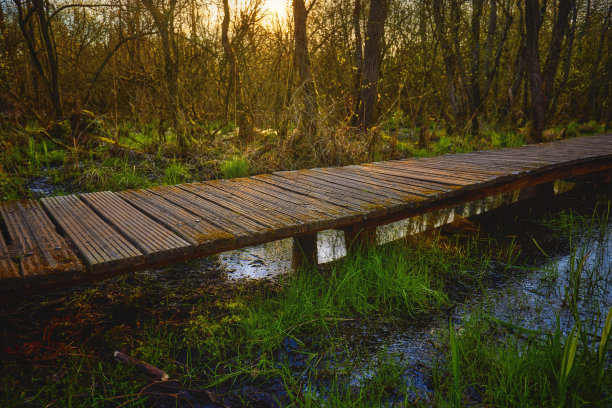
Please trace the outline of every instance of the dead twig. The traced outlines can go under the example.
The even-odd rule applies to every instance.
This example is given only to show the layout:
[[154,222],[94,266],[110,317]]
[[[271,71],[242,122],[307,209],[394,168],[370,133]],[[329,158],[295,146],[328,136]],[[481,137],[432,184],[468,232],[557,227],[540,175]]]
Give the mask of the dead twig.
[[146,374],[150,376],[161,380],[162,381],[166,381],[169,379],[169,375],[164,371],[147,363],[137,359],[118,351],[114,351],[114,357],[117,361],[125,363],[134,366]]

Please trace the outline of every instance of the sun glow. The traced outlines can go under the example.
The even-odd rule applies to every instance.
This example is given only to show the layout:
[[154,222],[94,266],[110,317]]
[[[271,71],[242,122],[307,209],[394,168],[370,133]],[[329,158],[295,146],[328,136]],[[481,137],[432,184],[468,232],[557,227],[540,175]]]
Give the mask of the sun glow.
[[287,8],[289,7],[291,0],[265,0],[263,7],[264,11],[272,17],[277,17],[282,18],[287,15]]

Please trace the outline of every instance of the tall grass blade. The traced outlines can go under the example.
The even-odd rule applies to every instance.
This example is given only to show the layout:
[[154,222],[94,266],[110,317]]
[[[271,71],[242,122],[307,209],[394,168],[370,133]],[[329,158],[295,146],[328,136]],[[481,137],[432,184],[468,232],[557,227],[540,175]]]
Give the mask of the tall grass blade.
[[557,407],[562,408],[565,404],[569,377],[574,363],[577,350],[580,332],[580,328],[579,325],[575,325],[572,330],[568,338],[564,350],[564,354],[559,379],[559,393],[557,403]]
[[453,388],[452,399],[454,407],[459,407],[460,405],[461,394],[460,390],[459,377],[459,356],[457,339],[456,338],[454,328],[452,323],[450,323],[449,333],[449,337],[451,352],[451,360],[453,380]]
[[598,377],[597,381],[599,386],[602,383],[605,370],[605,358],[610,340],[610,336],[612,332],[612,305],[608,312],[601,338],[598,351]]

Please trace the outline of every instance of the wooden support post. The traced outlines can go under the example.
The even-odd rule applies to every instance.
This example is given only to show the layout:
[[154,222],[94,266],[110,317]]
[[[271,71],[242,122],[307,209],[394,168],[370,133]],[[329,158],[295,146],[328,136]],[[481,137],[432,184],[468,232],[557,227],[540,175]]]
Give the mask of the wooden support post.
[[355,224],[344,228],[345,242],[347,253],[348,254],[374,246],[376,243],[376,227],[367,227],[365,228],[359,224]]
[[594,180],[595,184],[602,186],[607,184],[611,184],[612,182],[612,170],[606,170],[608,171],[599,172],[595,174]]
[[314,233],[300,236],[293,237],[292,266],[294,270],[298,270],[300,267],[308,265],[315,266],[318,264],[317,235],[318,234]]
[[521,189],[519,196],[519,200],[530,199],[547,200],[551,199],[554,195],[554,182],[548,182],[539,184]]
[[542,199],[546,200],[551,199],[554,197],[554,182],[549,182],[545,183],[539,184],[535,186],[536,192],[536,196],[538,199]]

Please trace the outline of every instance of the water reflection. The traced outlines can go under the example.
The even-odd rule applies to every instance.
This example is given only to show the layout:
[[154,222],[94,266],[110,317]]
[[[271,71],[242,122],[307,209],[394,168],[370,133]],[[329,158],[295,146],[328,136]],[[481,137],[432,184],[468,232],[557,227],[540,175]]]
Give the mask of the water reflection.
[[[461,219],[472,217],[533,196],[533,192],[528,189],[494,195],[480,200],[416,216],[382,226],[377,228],[377,243],[382,244],[394,241],[451,223]],[[219,255],[219,261],[222,267],[228,270],[229,279],[272,277],[291,270],[292,239],[285,239],[261,245],[226,252]],[[342,258],[346,255],[346,250],[343,232],[336,230],[327,230],[318,233],[317,241],[318,257],[320,263],[325,263]],[[569,191],[575,187],[575,183],[559,180],[554,183],[555,194],[559,194]]]

